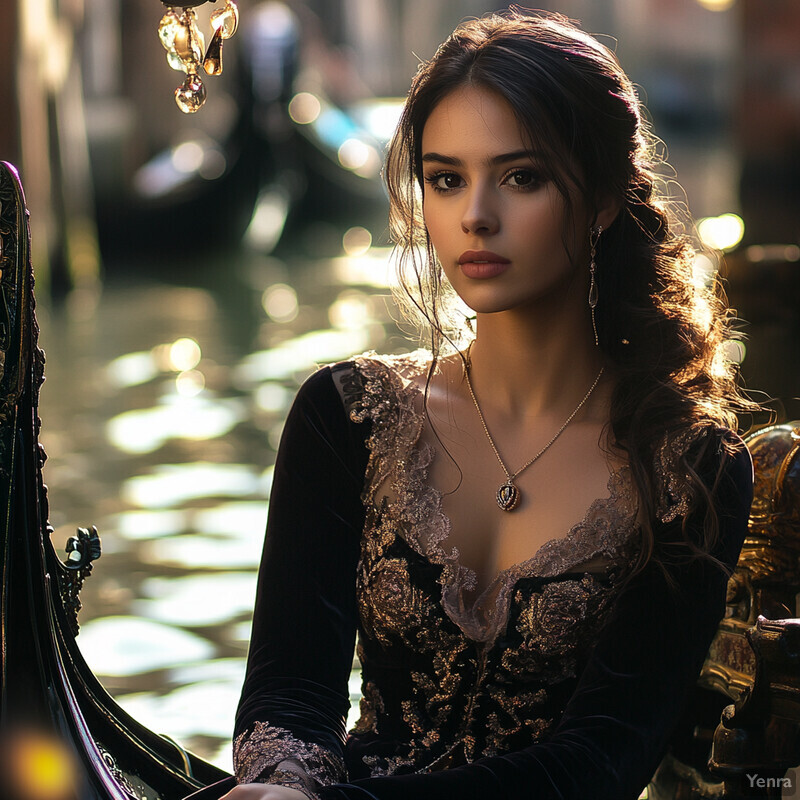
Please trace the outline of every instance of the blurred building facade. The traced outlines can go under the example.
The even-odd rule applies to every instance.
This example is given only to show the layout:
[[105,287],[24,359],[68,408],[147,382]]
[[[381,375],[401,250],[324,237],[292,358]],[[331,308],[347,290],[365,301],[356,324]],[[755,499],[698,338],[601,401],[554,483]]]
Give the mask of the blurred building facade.
[[773,0],[768,4],[754,0],[742,0],[738,16],[740,36],[739,57],[737,73],[739,88],[736,99],[735,114],[738,150],[741,161],[741,202],[748,224],[747,242],[800,243],[800,6],[795,0]]

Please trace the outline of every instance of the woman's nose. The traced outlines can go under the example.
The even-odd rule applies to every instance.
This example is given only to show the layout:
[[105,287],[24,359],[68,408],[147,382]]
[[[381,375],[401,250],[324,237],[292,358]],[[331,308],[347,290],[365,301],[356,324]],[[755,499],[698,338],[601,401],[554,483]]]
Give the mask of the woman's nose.
[[467,196],[466,203],[462,217],[461,226],[464,233],[474,234],[491,235],[499,230],[499,217],[488,191],[477,188]]

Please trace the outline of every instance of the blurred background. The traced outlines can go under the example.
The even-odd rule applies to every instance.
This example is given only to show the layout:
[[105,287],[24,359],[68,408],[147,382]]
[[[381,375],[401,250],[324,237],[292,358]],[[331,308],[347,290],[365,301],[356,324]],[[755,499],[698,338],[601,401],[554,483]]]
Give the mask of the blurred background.
[[[141,722],[230,769],[230,734],[243,671],[274,458],[286,412],[297,387],[317,366],[368,349],[395,352],[412,349],[389,295],[391,276],[386,200],[379,178],[382,153],[415,68],[462,18],[493,9],[473,0],[240,0],[240,30],[223,48],[223,75],[206,79],[209,100],[195,116],[180,113],[172,95],[185,76],[169,68],[156,30],[165,9],[159,0],[4,0],[0,34],[0,157],[20,166],[31,212],[39,317],[48,365],[40,405],[55,545],[60,549],[77,525],[98,525],[105,550],[82,594],[80,648],[109,691]],[[746,339],[730,346],[749,387],[773,399],[780,419],[800,417],[800,64],[800,4],[793,0],[566,0],[541,5],[578,19],[617,51],[648,107],[706,245],[721,254],[721,268]],[[208,32],[210,4],[199,9],[201,27]],[[700,260],[700,274],[716,265]]]

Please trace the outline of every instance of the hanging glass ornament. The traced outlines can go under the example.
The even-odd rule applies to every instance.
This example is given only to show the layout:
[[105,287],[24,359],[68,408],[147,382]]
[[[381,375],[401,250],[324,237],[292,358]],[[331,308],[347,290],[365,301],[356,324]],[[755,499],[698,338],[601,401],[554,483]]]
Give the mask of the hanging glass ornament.
[[214,34],[205,55],[203,62],[203,67],[207,74],[212,75],[219,75],[222,71],[222,50],[223,36],[219,28]]
[[206,100],[206,89],[199,75],[201,69],[213,77],[223,72],[222,52],[223,41],[233,36],[237,29],[239,18],[238,8],[234,0],[226,0],[225,6],[211,13],[212,36],[206,51],[204,37],[199,28],[194,7],[218,0],[200,0],[196,2],[188,2],[176,7],[162,0],[167,9],[159,24],[158,35],[166,51],[167,62],[172,69],[187,73],[182,85],[175,90],[176,103],[183,113],[196,113]]
[[193,9],[187,7],[180,18],[180,24],[177,30],[174,41],[174,50],[182,61],[188,65],[196,65],[200,63],[203,57],[204,48],[204,38],[197,25],[197,17]]
[[215,31],[220,31],[223,39],[229,39],[234,35],[238,27],[239,15],[238,8],[235,2],[228,0],[225,7],[214,11],[211,16],[211,24]]
[[204,103],[206,99],[206,89],[200,77],[194,72],[189,72],[186,77],[182,85],[175,90],[175,99],[179,109],[185,113],[195,113]]
[[222,55],[223,40],[231,38],[235,33],[238,27],[239,14],[237,4],[232,0],[227,0],[225,7],[213,12],[210,19],[212,27],[215,31],[203,61],[203,67],[208,75],[220,75],[223,69]]
[[180,20],[173,8],[168,8],[161,20],[158,31],[159,37],[165,49],[169,50],[173,48],[177,31],[180,26]]

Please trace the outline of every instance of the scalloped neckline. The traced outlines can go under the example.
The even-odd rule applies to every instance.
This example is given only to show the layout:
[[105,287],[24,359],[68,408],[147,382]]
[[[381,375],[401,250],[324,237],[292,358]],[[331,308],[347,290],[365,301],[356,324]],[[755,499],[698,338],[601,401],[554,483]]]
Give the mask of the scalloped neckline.
[[[472,591],[478,579],[475,570],[461,563],[458,548],[454,546],[448,551],[442,546],[450,537],[452,522],[442,509],[442,492],[427,483],[428,468],[437,451],[431,444],[419,442],[427,417],[416,409],[422,391],[413,379],[399,370],[392,371],[402,383],[398,388],[398,401],[413,409],[416,426],[410,438],[408,454],[401,468],[392,470],[393,481],[401,482],[407,490],[393,499],[387,497],[385,509],[404,532],[403,538],[420,557],[444,567],[441,577],[443,607],[452,620],[468,637],[478,641],[492,641],[508,617],[509,593],[521,579],[528,577],[557,577],[605,553],[612,555],[613,545],[621,547],[628,541],[636,528],[629,466],[625,463],[611,470],[607,482],[608,495],[594,499],[581,519],[571,526],[564,536],[548,539],[527,559],[498,571],[494,578],[469,603],[465,603],[465,593]],[[418,521],[417,526],[434,527],[425,547],[421,546],[420,537],[403,523],[409,504],[403,502],[403,494],[414,495],[425,489],[433,503],[434,520]],[[589,547],[575,548],[581,557],[569,559],[564,552],[572,549],[588,528],[597,528],[602,520],[617,522],[619,537],[615,542],[598,540]],[[414,368],[420,368],[420,350],[394,358]],[[493,604],[489,600],[496,591]]]

